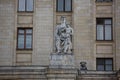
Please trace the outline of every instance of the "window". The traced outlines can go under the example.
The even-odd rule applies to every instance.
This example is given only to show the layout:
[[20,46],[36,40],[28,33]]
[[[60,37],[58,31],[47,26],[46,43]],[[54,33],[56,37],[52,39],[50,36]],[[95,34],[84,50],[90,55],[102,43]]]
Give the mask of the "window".
[[65,12],[69,11],[67,12],[72,11],[72,0],[57,0],[57,11]]
[[95,0],[98,2],[112,2],[112,0]]
[[33,0],[18,0],[18,11],[33,11]]
[[96,36],[97,40],[112,40],[112,19],[107,18],[109,19],[98,18],[100,19],[97,19],[96,24],[97,24],[96,29]]
[[17,41],[17,49],[32,49],[32,33],[33,33],[31,28],[26,29],[22,28],[18,28],[18,33],[17,38],[18,36]]
[[113,69],[113,62],[112,58],[97,58],[96,63],[97,65],[96,66],[98,71],[112,71]]

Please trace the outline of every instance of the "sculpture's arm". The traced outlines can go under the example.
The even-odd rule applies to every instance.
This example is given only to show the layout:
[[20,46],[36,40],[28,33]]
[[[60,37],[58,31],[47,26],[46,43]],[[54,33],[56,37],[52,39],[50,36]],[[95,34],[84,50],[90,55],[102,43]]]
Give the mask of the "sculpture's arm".
[[73,35],[73,29],[69,24],[68,26],[71,32],[70,35]]
[[71,35],[73,35],[74,31],[73,33],[73,28],[71,28]]
[[57,25],[55,29],[55,38],[58,37],[58,29],[59,25]]

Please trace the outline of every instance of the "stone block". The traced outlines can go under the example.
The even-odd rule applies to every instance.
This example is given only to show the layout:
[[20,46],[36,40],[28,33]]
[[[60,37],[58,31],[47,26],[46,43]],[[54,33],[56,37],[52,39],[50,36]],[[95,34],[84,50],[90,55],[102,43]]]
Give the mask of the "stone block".
[[32,59],[31,54],[17,54],[17,59],[16,57],[17,61],[18,62],[31,62]]
[[31,16],[18,16],[18,24],[32,24],[33,22],[33,17]]
[[75,66],[74,55],[72,54],[65,53],[67,54],[63,53],[52,53],[50,56],[50,63],[49,68],[75,68]]
[[108,54],[113,54],[113,49],[112,45],[97,45],[96,48],[97,52],[96,50],[96,53],[100,53],[101,55],[101,53]]

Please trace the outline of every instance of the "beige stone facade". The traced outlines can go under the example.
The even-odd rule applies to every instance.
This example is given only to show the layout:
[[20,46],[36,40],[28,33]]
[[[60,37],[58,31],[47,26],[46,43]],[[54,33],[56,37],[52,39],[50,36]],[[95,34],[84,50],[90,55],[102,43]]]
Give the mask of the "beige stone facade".
[[[48,66],[49,64],[49,57],[51,53],[55,52],[55,48],[54,33],[56,25],[60,23],[60,17],[64,15],[67,19],[67,23],[72,25],[70,26],[72,26],[74,30],[74,34],[72,39],[73,47],[73,53],[75,57],[75,65],[78,70],[80,66],[80,62],[83,61],[87,62],[87,66],[88,70],[96,71],[96,59],[99,58],[112,58],[113,60],[113,71],[118,71],[120,67],[120,62],[119,64],[120,58],[120,27],[119,29],[120,23],[120,0],[114,0],[111,2],[96,2],[96,0],[72,0],[72,11],[70,12],[57,12],[56,9],[56,0],[34,0],[34,8],[33,12],[19,12],[18,9],[18,0],[0,0],[0,66],[28,66],[35,65]],[[96,19],[98,18],[112,18],[112,34],[113,40],[109,41],[97,41],[96,38]],[[18,28],[32,28],[33,30],[32,50],[21,50],[17,49],[17,38]],[[82,77],[87,77],[82,79],[80,75],[77,80],[102,80],[104,79],[99,79],[98,75],[92,75],[96,78],[92,79],[90,75],[85,76],[84,73],[80,73],[83,74]],[[108,78],[103,80],[107,80],[117,80],[117,76],[112,75],[111,79],[107,76],[102,76],[102,78]],[[100,74],[105,75],[101,73],[96,73],[96,74]]]

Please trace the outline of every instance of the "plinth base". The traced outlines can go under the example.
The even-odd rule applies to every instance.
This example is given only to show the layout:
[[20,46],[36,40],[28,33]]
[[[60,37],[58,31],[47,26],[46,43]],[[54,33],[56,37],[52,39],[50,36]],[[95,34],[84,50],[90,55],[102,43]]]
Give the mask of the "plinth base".
[[74,58],[73,54],[69,54],[61,53],[57,54],[59,53],[52,53],[50,56],[50,63],[49,68],[75,68],[74,59]]
[[53,69],[48,69],[47,78],[49,80],[76,80],[77,73],[77,69],[61,69],[51,68]]

